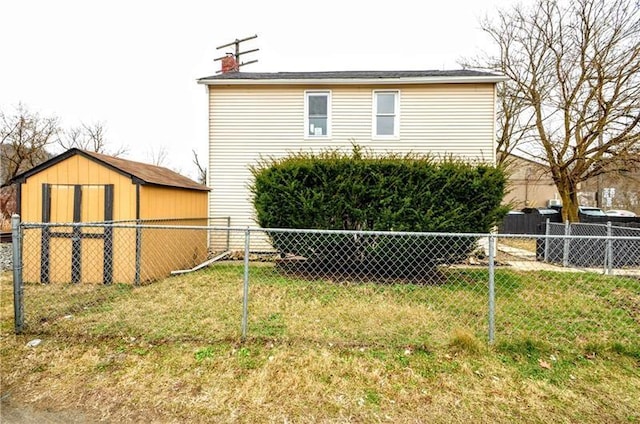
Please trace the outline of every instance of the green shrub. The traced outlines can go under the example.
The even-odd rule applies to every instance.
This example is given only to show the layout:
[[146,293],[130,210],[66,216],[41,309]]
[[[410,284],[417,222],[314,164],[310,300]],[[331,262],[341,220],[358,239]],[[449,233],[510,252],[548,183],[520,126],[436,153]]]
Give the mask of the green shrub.
[[[500,206],[505,187],[505,173],[500,169],[485,164],[475,165],[451,158],[437,161],[430,157],[412,154],[403,156],[395,155],[381,156],[365,155],[357,146],[351,155],[332,150],[317,154],[299,153],[286,158],[265,161],[252,170],[254,176],[253,201],[259,225],[264,228],[432,232],[485,233],[500,219],[504,211]],[[471,238],[400,237],[396,236],[325,234],[294,234],[272,232],[271,236],[274,246],[283,253],[289,253],[308,259],[307,266],[325,270],[343,269],[353,273],[353,269],[385,270],[392,276],[405,275],[409,269],[425,269],[441,263],[451,263],[466,258],[475,243]]]

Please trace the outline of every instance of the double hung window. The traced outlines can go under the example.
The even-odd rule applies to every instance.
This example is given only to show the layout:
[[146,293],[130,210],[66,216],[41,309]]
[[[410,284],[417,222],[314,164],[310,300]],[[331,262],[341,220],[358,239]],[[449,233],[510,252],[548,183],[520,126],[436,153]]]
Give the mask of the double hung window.
[[374,100],[373,137],[392,138],[398,137],[398,103],[399,91],[373,91]]
[[331,96],[329,91],[307,91],[305,94],[305,137],[326,137],[330,136],[331,102]]

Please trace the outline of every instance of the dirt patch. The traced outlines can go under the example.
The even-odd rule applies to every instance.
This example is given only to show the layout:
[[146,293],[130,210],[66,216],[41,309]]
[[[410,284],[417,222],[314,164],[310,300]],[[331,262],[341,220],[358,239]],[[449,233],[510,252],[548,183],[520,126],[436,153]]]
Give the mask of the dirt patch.
[[4,424],[30,424],[34,423],[43,424],[70,424],[93,423],[98,423],[99,421],[94,419],[79,411],[56,411],[40,410],[28,405],[21,405],[9,400],[8,396],[2,398],[0,405],[0,421]]

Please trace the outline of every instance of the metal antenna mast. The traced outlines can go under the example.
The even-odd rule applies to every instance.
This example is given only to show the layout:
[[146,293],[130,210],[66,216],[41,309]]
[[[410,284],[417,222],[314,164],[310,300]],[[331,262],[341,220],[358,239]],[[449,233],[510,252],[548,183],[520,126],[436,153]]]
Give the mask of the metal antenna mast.
[[[227,57],[227,55],[232,54],[237,64],[238,70],[242,66],[258,62],[258,60],[252,60],[242,63],[240,59],[242,55],[259,51],[259,48],[254,49],[240,52],[240,44],[243,42],[258,38],[257,34],[249,37],[242,39],[237,39],[232,42],[223,45],[216,48],[217,50],[231,46],[235,46],[235,53],[229,53],[226,55],[214,59],[214,61],[219,61]],[[221,70],[217,72],[222,72]]]

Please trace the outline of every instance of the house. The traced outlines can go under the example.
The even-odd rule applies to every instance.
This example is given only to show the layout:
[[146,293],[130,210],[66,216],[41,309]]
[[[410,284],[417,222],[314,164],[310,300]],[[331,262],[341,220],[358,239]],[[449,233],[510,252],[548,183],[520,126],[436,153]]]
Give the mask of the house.
[[[508,192],[503,203],[511,205],[514,210],[519,210],[525,208],[545,208],[553,204],[559,205],[560,197],[547,164],[522,157],[511,152],[505,162],[509,177]],[[621,209],[633,211],[640,214],[640,172],[631,170],[626,172],[612,172],[578,183],[578,199],[581,206],[598,206],[597,194],[600,190],[602,197],[598,205],[604,209]]]
[[[640,170],[636,169],[623,172],[614,172],[591,178],[581,184],[578,196],[581,205],[590,206],[595,206],[599,204],[601,208],[606,210],[611,209],[620,209],[632,211],[640,216]],[[597,198],[599,192],[602,198]]]
[[377,153],[405,153],[412,152],[437,156],[448,155],[491,163],[495,163],[495,85],[506,78],[495,74],[470,70],[436,71],[366,71],[253,73],[234,71],[235,67],[225,67],[231,71],[199,79],[198,83],[207,86],[209,107],[209,186],[212,190],[209,205],[209,218],[229,218],[231,226],[256,226],[250,191],[251,179],[250,167],[267,157],[281,157],[303,150],[316,152],[328,148],[351,150],[353,143]]
[[[80,222],[114,222],[118,223],[155,222],[169,218],[172,225],[206,225],[208,188],[168,169],[74,148],[54,157],[15,177],[11,182],[17,184],[17,210],[23,222],[65,223]],[[86,227],[76,228],[60,226],[23,230],[23,278],[25,282],[52,283],[61,282],[84,283],[139,282],[150,281],[168,275],[170,271],[190,268],[205,260],[208,254],[206,232],[168,231],[134,228]]]
[[508,181],[507,192],[503,203],[508,204],[515,210],[519,210],[525,208],[546,208],[552,205],[558,205],[561,203],[559,194],[552,177],[549,167],[545,164],[511,153],[504,161],[508,175]]

